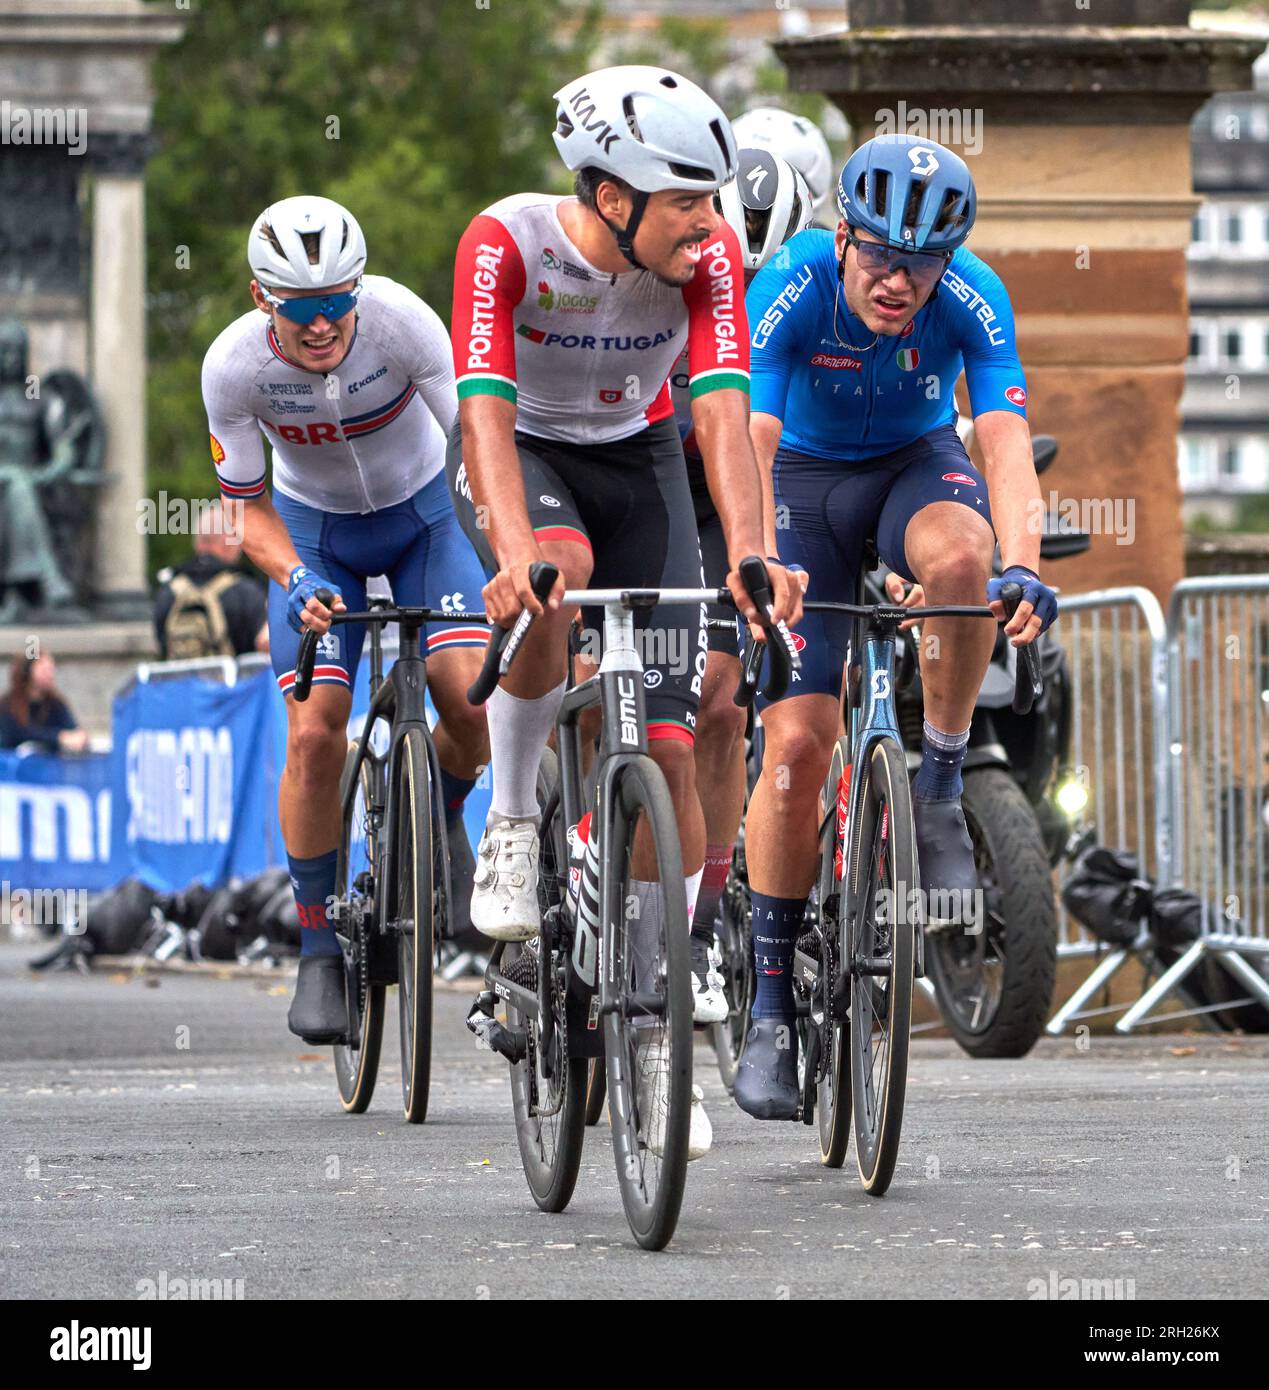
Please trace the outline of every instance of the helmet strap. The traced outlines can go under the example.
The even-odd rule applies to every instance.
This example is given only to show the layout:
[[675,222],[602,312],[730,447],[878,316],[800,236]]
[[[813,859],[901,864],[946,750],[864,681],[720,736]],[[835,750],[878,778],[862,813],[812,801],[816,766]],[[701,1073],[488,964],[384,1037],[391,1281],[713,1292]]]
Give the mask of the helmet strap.
[[640,190],[632,190],[633,195],[631,212],[624,229],[617,227],[596,209],[597,213],[611,232],[623,257],[636,269],[646,269],[634,254],[633,243],[646,208],[649,197],[647,192]]

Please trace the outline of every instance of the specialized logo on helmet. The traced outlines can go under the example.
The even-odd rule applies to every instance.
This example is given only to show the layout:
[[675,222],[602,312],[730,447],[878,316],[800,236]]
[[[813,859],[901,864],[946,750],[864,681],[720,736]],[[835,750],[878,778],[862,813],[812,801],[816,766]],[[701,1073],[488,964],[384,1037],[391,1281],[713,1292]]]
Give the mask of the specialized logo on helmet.
[[761,199],[761,188],[762,184],[770,174],[770,170],[762,165],[756,165],[747,174],[746,179],[750,186],[750,190],[755,202]]
[[1017,386],[1013,386],[1006,389],[1004,394],[1009,401],[1020,407],[1025,405],[1027,398],[1025,389]]
[[913,173],[919,177],[931,177],[940,167],[932,149],[925,147],[917,147],[908,151],[908,157],[913,167]]
[[595,132],[595,143],[601,146],[605,154],[609,153],[612,145],[618,141],[620,137],[606,120],[597,117],[597,105],[584,86],[565,101],[572,108],[578,127],[586,133]]

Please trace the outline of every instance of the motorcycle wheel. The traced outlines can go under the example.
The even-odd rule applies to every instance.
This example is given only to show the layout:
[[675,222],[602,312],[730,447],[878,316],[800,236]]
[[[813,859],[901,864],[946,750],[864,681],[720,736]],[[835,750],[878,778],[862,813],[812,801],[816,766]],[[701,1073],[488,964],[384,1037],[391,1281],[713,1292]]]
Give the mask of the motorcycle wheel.
[[959,928],[926,934],[926,961],[944,1023],[962,1048],[971,1056],[989,1058],[1022,1057],[1041,1035],[1050,1013],[1056,974],[1057,923],[1050,865],[1034,809],[1008,771],[987,767],[965,771],[962,804],[975,853],[985,920],[979,933],[972,936]]

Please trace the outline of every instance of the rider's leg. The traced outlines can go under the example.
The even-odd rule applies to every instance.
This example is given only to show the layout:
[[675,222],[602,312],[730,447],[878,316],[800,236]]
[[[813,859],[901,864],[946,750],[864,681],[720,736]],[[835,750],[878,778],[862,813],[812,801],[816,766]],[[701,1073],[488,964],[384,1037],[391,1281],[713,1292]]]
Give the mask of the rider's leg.
[[707,662],[697,726],[695,750],[696,783],[704,820],[705,845],[703,875],[695,909],[693,931],[712,934],[715,917],[731,862],[732,852],[743,812],[746,775],[744,754],[745,710],[735,705],[733,696],[739,676],[739,660],[734,654],[711,649]]
[[445,646],[428,654],[428,687],[439,717],[432,733],[441,773],[447,825],[451,832],[461,821],[463,805],[480,772],[489,762],[489,737],[484,710],[467,702],[466,691],[478,676],[483,660],[484,650],[482,646]]

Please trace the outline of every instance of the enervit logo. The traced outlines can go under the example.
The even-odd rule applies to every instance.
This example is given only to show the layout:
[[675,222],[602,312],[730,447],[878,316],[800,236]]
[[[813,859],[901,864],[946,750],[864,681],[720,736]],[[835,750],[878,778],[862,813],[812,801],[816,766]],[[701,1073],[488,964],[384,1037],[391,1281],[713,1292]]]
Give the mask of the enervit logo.
[[862,361],[854,357],[822,353],[815,353],[810,360],[810,365],[831,370],[841,370],[862,371]]
[[1013,386],[1006,389],[1004,394],[1009,401],[1018,406],[1024,406],[1027,398],[1026,391],[1022,388],[1017,386]]

